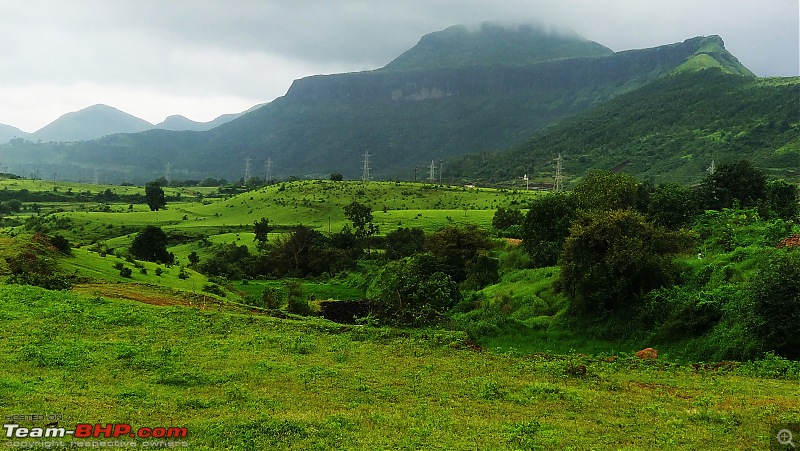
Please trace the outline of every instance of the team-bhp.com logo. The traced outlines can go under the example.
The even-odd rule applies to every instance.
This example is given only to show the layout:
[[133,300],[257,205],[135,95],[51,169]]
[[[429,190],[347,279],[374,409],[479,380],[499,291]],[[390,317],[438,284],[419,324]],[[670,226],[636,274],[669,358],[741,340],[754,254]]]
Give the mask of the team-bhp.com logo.
[[123,423],[117,424],[111,423],[103,425],[98,424],[78,423],[74,429],[70,429],[59,427],[22,427],[18,424],[4,424],[5,438],[62,438],[66,437],[83,438],[122,438],[126,437],[147,439],[152,438],[162,439],[171,438],[186,438],[188,432],[186,427],[156,427],[152,428],[142,427],[134,429],[128,424]]

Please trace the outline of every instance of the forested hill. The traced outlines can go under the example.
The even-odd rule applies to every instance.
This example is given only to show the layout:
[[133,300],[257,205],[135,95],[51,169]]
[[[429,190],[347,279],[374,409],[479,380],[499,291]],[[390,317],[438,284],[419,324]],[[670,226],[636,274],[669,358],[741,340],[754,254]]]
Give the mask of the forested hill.
[[718,69],[679,73],[654,82],[546,130],[525,144],[506,152],[472,154],[449,165],[452,177],[473,181],[508,181],[530,173],[531,179],[552,184],[556,157],[561,153],[565,178],[572,179],[592,169],[621,170],[652,181],[696,182],[706,176],[712,161],[717,165],[747,158],[773,177],[784,177],[800,182],[800,77],[761,79],[726,74]]
[[[286,95],[259,109],[207,132],[174,132],[155,130],[134,134],[121,134],[81,143],[36,145],[18,140],[0,148],[0,159],[15,165],[34,165],[44,173],[57,172],[61,177],[89,180],[98,169],[105,180],[140,182],[162,176],[168,162],[174,178],[242,178],[246,160],[255,174],[264,177],[265,162],[272,160],[272,176],[322,177],[336,171],[353,178],[361,176],[364,152],[369,152],[373,178],[413,178],[414,167],[426,167],[433,161],[488,149],[506,149],[526,142],[544,128],[674,72],[716,67],[732,73],[751,74],[725,48],[719,36],[701,37],[661,47],[608,54],[607,48],[575,36],[561,36],[523,27],[502,32],[489,26],[475,33],[449,29],[422,39],[419,45],[379,71],[308,77],[294,82]],[[464,57],[466,48],[478,42],[483,61]]]

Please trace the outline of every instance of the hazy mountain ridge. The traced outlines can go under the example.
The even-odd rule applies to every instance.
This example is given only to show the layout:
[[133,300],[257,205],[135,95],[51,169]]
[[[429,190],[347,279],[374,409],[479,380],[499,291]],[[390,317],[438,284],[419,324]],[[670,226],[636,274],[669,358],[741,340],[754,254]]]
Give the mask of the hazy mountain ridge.
[[477,30],[471,30],[466,26],[458,25],[423,36],[417,44],[384,67],[380,71],[395,71],[473,66],[523,66],[548,61],[571,58],[608,56],[614,53],[611,49],[572,33],[548,31],[539,25],[521,25],[517,27],[507,27],[485,21]]
[[[725,50],[720,37],[696,37],[680,43],[601,56],[558,58],[520,66],[516,59],[505,64],[471,64],[460,67],[442,67],[395,70],[382,69],[366,72],[308,77],[294,81],[286,95],[257,110],[206,132],[171,132],[159,130],[113,136],[72,145],[20,146],[0,150],[27,159],[35,152],[38,158],[69,163],[80,175],[99,164],[115,168],[117,178],[141,181],[163,175],[163,169],[169,162],[175,178],[223,177],[233,179],[243,176],[245,160],[250,159],[254,175],[262,175],[266,159],[273,161],[273,176],[285,177],[290,175],[320,177],[336,171],[355,178],[361,175],[364,153],[369,150],[373,177],[413,178],[414,168],[425,167],[433,161],[488,149],[503,149],[523,144],[546,127],[636,89],[669,74],[693,69],[686,64],[699,57],[720,60],[716,67],[741,75],[751,74]],[[438,52],[448,53],[447,43]],[[533,33],[534,41],[543,37]],[[62,166],[58,173],[68,173]],[[499,46],[488,42],[487,47]]]
[[4,124],[0,124],[0,143],[5,143],[12,139],[18,138],[23,139],[30,139],[30,134],[23,131],[15,127],[8,125]]
[[56,141],[79,141],[92,139],[117,133],[134,133],[144,131],[154,127],[151,123],[107,105],[98,104],[74,112],[66,113],[54,121],[32,134],[33,139],[47,142]]

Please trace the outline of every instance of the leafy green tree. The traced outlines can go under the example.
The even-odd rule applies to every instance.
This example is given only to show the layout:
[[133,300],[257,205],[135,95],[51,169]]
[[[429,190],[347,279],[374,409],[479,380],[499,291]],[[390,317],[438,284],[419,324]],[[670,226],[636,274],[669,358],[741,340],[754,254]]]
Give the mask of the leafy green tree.
[[686,236],[649,223],[640,213],[630,210],[614,210],[607,212],[597,212],[573,224],[565,244],[563,256],[560,262],[561,272],[559,278],[560,285],[572,302],[572,308],[576,313],[601,314],[617,311],[634,305],[646,291],[673,283],[672,257],[690,243]]
[[570,193],[550,193],[535,197],[530,204],[523,224],[522,235],[524,248],[531,258],[534,265],[540,267],[555,265],[562,251],[564,242],[569,234],[570,226],[577,216],[577,208],[574,196]]
[[601,211],[636,208],[640,194],[638,188],[639,183],[633,176],[623,173],[615,173],[603,171],[592,171],[578,184],[573,191],[578,208],[587,211]]
[[782,179],[771,181],[767,183],[767,195],[769,210],[778,217],[785,220],[792,220],[797,218],[800,210],[798,202],[800,202],[797,185],[790,183]]
[[370,207],[366,205],[361,204],[356,201],[353,201],[343,208],[346,216],[352,223],[357,237],[365,242],[367,245],[368,253],[370,249],[369,242],[370,237],[378,233],[378,229],[372,222],[373,218]]
[[370,207],[366,205],[361,204],[356,201],[352,201],[351,203],[344,207],[345,216],[351,221],[356,232],[356,235],[362,238],[367,237],[369,226],[372,222],[373,218]]
[[254,235],[255,233],[254,241],[258,241],[261,248],[268,242],[268,235],[271,230],[268,219],[263,217],[259,220],[254,222]]
[[164,192],[159,183],[155,181],[147,183],[145,187],[145,193],[146,201],[151,211],[157,211],[161,208],[166,207],[166,200]]
[[333,181],[343,181],[344,179],[343,175],[340,173],[331,173],[330,176],[330,180]]
[[764,351],[772,351],[792,359],[800,359],[800,335],[797,328],[800,323],[800,248],[775,250],[759,264],[757,276],[752,278],[750,283],[751,313],[752,319],[750,328],[761,342]]
[[486,231],[474,225],[468,225],[464,227],[449,226],[441,229],[428,236],[425,247],[425,251],[440,258],[443,265],[443,271],[455,281],[459,283],[464,281],[468,278],[470,269],[469,263],[476,261],[480,253],[490,251],[493,246],[487,235]]
[[647,209],[647,216],[656,224],[673,229],[675,229],[690,223],[699,213],[696,196],[694,192],[689,188],[672,183],[659,186],[650,194]]
[[761,201],[766,199],[766,176],[762,171],[754,167],[749,160],[740,160],[733,163],[720,165],[714,173],[708,175],[699,188],[701,198],[706,209],[719,210],[736,206],[745,207],[755,206]]
[[513,226],[522,224],[524,220],[524,216],[520,210],[509,208],[499,207],[493,216],[492,223],[493,227],[499,230],[505,230]]
[[192,251],[188,256],[188,259],[190,263],[190,266],[196,266],[200,263],[200,259],[196,251]]
[[404,257],[408,257],[423,251],[425,243],[425,235],[423,230],[419,228],[407,228],[401,227],[388,233],[385,238],[385,258],[392,260],[397,260]]
[[419,254],[401,260],[389,262],[384,268],[368,290],[368,296],[375,301],[375,309],[377,316],[387,322],[416,326],[434,323],[446,312],[461,300],[461,294],[455,281],[447,274],[439,270],[441,266],[440,258],[428,254]]
[[136,259],[160,263],[172,263],[175,256],[167,251],[168,238],[165,232],[157,226],[147,226],[135,236],[130,248],[130,252]]

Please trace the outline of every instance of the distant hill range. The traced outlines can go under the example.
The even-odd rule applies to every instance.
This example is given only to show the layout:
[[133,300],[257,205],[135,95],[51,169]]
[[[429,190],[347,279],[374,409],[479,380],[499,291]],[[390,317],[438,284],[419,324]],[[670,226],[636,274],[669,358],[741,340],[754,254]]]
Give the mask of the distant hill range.
[[156,125],[107,105],[98,104],[74,112],[66,113],[51,123],[33,133],[26,133],[13,126],[0,124],[0,144],[15,138],[25,139],[31,141],[54,142],[66,142],[92,140],[119,133],[136,133],[148,130],[159,129],[178,131],[202,131],[209,130],[239,117],[244,114],[263,105],[258,105],[242,113],[224,114],[209,122],[197,122],[180,115],[169,116],[162,122]]
[[[76,179],[88,179],[97,167],[108,178],[140,183],[163,175],[168,162],[173,178],[241,178],[247,161],[253,175],[263,176],[269,159],[274,177],[324,177],[335,171],[353,179],[362,176],[366,153],[372,178],[424,179],[432,162],[439,172],[440,160],[445,163],[445,178],[493,180],[518,177],[531,170],[527,163],[543,164],[555,157],[557,137],[569,132],[565,125],[578,118],[594,126],[593,152],[583,148],[562,150],[572,158],[583,158],[580,171],[595,167],[627,167],[644,172],[670,169],[661,165],[642,166],[626,156],[614,154],[620,143],[641,142],[642,152],[681,151],[680,162],[693,161],[693,146],[730,137],[727,130],[685,136],[672,147],[658,145],[653,136],[665,137],[669,130],[684,130],[675,124],[697,119],[693,109],[704,98],[728,98],[731,104],[742,101],[765,114],[759,120],[780,124],[782,136],[797,135],[798,120],[792,119],[787,102],[780,103],[771,114],[765,105],[778,94],[792,94],[798,85],[790,79],[771,82],[758,79],[725,49],[719,36],[699,37],[655,48],[617,52],[573,34],[557,34],[536,26],[504,27],[487,23],[473,29],[459,26],[424,36],[419,43],[383,68],[366,72],[312,76],[295,81],[283,97],[208,131],[151,130],[133,134],[119,134],[72,144],[35,144],[18,142],[0,147],[0,161],[16,161],[53,166],[48,168]],[[493,162],[494,174],[461,157],[468,154],[491,155],[499,161],[509,159],[509,164]],[[719,76],[719,82],[702,82],[695,88],[671,92],[674,83],[700,76],[704,80]],[[792,144],[769,140],[786,154],[794,152]],[[691,178],[701,178],[703,162],[697,160]],[[175,118],[162,124],[164,128],[187,121]],[[604,127],[628,127],[625,136]],[[757,97],[749,97],[747,84],[757,87]],[[608,114],[624,117],[627,122],[613,122]],[[652,159],[670,161],[672,157],[653,154]],[[737,120],[750,123],[745,114],[736,114]],[[724,161],[724,146],[719,146],[719,158]],[[750,156],[746,145],[738,156]],[[725,121],[705,125],[712,130]],[[509,155],[498,151],[516,149]]]

